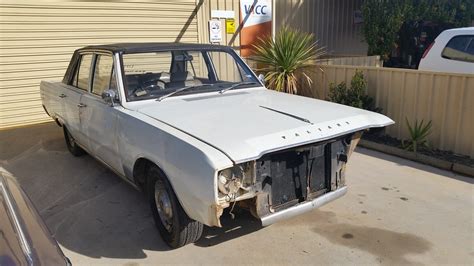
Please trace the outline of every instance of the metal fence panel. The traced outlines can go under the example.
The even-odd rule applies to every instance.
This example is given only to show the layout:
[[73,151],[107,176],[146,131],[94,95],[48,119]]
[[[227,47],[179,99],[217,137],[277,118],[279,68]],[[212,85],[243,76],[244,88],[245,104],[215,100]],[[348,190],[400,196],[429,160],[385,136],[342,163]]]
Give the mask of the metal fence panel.
[[368,94],[374,98],[376,106],[383,109],[382,113],[393,119],[397,123],[386,128],[386,134],[399,139],[409,139],[408,130],[406,125],[405,118],[412,123],[417,119],[427,121],[431,120],[433,124],[432,132],[429,137],[429,142],[432,147],[474,157],[474,117],[474,75],[465,75],[449,73],[420,71],[416,70],[373,67],[353,66],[321,65],[323,72],[319,71],[314,72],[313,77],[314,85],[312,89],[312,96],[323,99],[327,99],[330,83],[336,84],[343,81],[349,84],[356,70],[362,70],[368,83]]

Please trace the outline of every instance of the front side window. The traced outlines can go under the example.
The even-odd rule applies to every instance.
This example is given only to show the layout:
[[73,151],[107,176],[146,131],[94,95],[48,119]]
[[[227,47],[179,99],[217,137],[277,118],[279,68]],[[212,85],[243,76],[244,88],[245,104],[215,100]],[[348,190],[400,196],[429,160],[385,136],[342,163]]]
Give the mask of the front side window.
[[94,72],[94,77],[92,87],[92,93],[100,96],[106,90],[111,89],[116,90],[116,83],[114,78],[113,65],[113,60],[112,56],[108,55],[97,55],[96,60]]
[[92,54],[86,54],[81,56],[79,67],[77,68],[73,81],[71,85],[87,91],[89,86],[89,81],[90,71],[92,60]]
[[474,62],[474,35],[464,35],[460,36],[456,36],[451,39],[443,50],[442,55],[443,58],[460,61],[470,62]]
[[226,88],[232,87],[234,89],[259,86],[258,80],[236,55],[226,51],[216,50],[170,50],[168,51],[122,54],[127,101],[132,101],[166,97],[171,93],[178,95],[217,91],[221,91]]
[[217,79],[221,81],[232,82],[244,82],[252,80],[245,74],[245,71],[241,67],[234,59],[231,54],[227,53],[217,52],[210,52],[209,54],[213,62],[214,62]]

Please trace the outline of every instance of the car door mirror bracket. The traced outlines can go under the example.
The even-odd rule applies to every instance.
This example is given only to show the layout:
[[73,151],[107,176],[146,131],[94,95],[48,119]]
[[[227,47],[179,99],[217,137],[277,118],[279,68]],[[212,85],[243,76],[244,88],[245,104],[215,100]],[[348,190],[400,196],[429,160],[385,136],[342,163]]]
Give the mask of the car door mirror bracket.
[[103,91],[102,95],[102,99],[107,103],[110,104],[111,107],[113,107],[115,102],[117,99],[117,95],[115,91],[110,89]]
[[258,80],[263,84],[265,85],[265,75],[261,74],[258,75]]

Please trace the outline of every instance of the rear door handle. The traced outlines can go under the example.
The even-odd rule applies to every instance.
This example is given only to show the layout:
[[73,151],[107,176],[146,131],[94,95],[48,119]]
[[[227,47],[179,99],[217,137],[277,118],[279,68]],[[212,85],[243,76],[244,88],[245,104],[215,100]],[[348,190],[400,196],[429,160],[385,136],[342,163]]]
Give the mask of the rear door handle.
[[68,96],[64,94],[60,94],[59,96],[60,98],[64,98]]
[[78,103],[80,104],[76,105],[80,108],[87,107],[87,105],[82,103]]

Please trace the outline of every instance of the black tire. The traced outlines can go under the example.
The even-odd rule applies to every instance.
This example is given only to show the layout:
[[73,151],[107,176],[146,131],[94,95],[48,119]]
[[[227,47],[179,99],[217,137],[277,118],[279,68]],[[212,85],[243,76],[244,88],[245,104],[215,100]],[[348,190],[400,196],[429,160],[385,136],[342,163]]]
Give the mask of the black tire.
[[66,143],[68,149],[70,153],[77,157],[84,155],[86,152],[79,146],[78,146],[73,137],[67,129],[67,128],[63,126],[64,136]]
[[[155,223],[164,241],[172,248],[178,248],[197,241],[201,237],[203,230],[203,224],[188,217],[179,202],[169,182],[157,166],[149,166],[147,173],[147,195]],[[168,202],[166,202],[166,195],[168,198]]]

